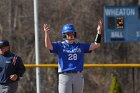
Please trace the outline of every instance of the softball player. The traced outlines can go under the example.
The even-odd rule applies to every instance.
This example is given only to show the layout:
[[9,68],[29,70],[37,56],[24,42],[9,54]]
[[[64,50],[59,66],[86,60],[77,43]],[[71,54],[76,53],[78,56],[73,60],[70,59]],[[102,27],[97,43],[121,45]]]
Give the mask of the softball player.
[[97,30],[97,34],[94,42],[92,43],[85,43],[75,42],[76,35],[76,31],[74,25],[72,24],[67,24],[63,26],[62,31],[62,35],[64,39],[64,41],[51,42],[49,35],[50,30],[47,24],[44,24],[45,40],[45,47],[51,51],[51,53],[54,53],[58,55],[58,64],[59,82],[59,93],[83,93],[84,84],[84,80],[82,72],[83,71],[84,57],[84,53],[89,53],[93,50],[100,47],[101,35],[102,26],[102,22],[103,21],[99,20]]

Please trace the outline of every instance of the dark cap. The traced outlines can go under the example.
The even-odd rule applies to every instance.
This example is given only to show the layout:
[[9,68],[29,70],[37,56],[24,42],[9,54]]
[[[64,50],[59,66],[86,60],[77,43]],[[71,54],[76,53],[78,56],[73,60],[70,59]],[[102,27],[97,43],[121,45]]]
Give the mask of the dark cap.
[[1,48],[5,47],[10,46],[8,41],[6,40],[0,40],[0,48]]

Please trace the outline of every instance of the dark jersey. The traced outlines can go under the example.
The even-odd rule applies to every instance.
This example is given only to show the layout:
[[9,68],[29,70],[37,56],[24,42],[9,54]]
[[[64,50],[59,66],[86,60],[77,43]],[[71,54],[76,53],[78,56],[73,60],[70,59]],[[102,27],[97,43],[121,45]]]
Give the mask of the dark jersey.
[[18,76],[18,79],[16,81],[20,80],[19,79],[20,76],[21,78],[25,71],[25,68],[21,58],[12,53],[13,52],[7,51],[4,55],[0,55],[0,84],[6,84],[10,83],[15,82],[14,80],[13,82],[10,78],[10,75],[15,74],[19,75]]

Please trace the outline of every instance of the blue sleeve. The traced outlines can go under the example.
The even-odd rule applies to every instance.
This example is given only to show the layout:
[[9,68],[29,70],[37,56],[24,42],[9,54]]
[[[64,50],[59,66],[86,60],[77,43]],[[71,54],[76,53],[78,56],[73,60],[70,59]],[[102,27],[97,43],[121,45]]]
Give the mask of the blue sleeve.
[[89,50],[91,43],[84,43],[82,44],[84,51],[84,53],[90,53],[93,52]]
[[59,42],[52,42],[53,50],[52,50],[49,52],[54,53],[58,54],[58,51],[59,47],[58,49]]

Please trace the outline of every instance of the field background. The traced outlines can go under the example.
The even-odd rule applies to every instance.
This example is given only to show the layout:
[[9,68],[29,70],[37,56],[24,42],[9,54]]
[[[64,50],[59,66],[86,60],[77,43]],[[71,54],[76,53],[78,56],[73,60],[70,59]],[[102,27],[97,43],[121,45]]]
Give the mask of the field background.
[[[43,64],[52,63],[57,63],[57,57],[49,53],[49,51],[45,48],[44,41],[44,34],[42,26],[46,23],[50,24],[51,28],[51,32],[50,36],[52,41],[62,40],[61,31],[63,24],[70,23],[75,24],[78,36],[77,40],[81,42],[93,42],[97,31],[96,30],[99,16],[103,17],[103,9],[105,5],[140,5],[140,0],[38,0],[39,10],[39,39],[40,63]],[[23,60],[24,64],[35,64],[35,47],[34,24],[33,0],[0,0],[0,39],[6,39],[10,41],[11,46],[11,50],[21,56]],[[118,76],[124,93],[140,93],[140,68],[134,68],[136,69],[128,68],[90,68],[84,70],[83,75],[84,73],[85,82],[84,93],[108,93],[111,84],[112,76],[114,73]],[[90,54],[85,54],[85,63],[126,63],[140,63],[140,43],[104,43],[104,36],[102,38],[101,48],[96,50]],[[41,88],[41,93],[57,93],[57,69],[51,68],[40,68]],[[36,93],[36,85],[35,68],[27,68],[23,78],[19,83],[18,93]]]

